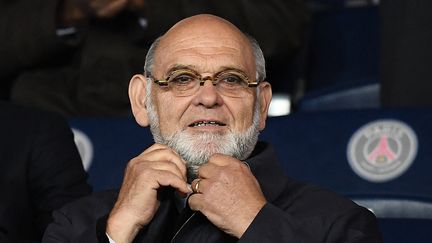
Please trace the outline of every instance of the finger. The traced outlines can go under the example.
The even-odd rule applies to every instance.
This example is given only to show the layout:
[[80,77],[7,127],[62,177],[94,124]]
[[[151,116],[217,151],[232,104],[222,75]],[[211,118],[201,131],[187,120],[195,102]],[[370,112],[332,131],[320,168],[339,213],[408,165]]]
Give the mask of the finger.
[[170,151],[179,157],[181,156],[177,153],[177,152],[166,145],[156,143],[146,149],[140,154],[137,156],[142,156],[148,154],[153,153],[157,151]]
[[156,143],[154,144],[143,151],[140,155],[143,155],[151,152],[156,150],[169,148],[168,146],[161,144]]
[[204,203],[203,195],[201,194],[192,194],[188,199],[188,203],[190,208],[194,211],[198,211],[202,212],[204,208],[203,201]]
[[[207,178],[211,178],[220,171],[222,167],[213,163],[207,163],[203,165],[198,169],[198,178],[207,179]],[[193,188],[193,185],[192,186]]]
[[186,180],[187,180],[187,172],[186,163],[178,154],[174,153],[174,151],[170,149],[163,149],[159,150],[156,150],[151,153],[147,154],[147,159],[151,161],[161,161],[170,162],[170,163],[175,165],[181,173],[182,177]]
[[231,156],[220,154],[213,154],[209,159],[208,163],[214,164],[220,166],[225,166],[229,165],[233,163],[240,163],[241,161]]
[[209,178],[216,173],[228,166],[233,170],[245,170],[250,171],[250,167],[249,166],[246,162],[242,161],[230,156],[219,154],[213,154],[215,155],[211,156],[208,162],[200,168],[199,172],[199,176],[203,177],[204,178]]
[[191,184],[191,188],[194,193],[198,193],[202,194],[204,190],[204,189],[203,185],[208,182],[207,181],[201,178],[199,178],[194,180],[193,180]]
[[190,184],[187,184],[187,186],[189,190],[187,193],[182,192],[177,190],[178,195],[183,198],[186,198],[189,194],[193,193],[193,192],[192,188]]
[[99,6],[99,7],[95,9],[98,17],[111,17],[115,15],[124,9],[127,5],[127,0],[115,0],[117,1],[105,2],[103,6]]
[[170,161],[155,161],[148,165],[148,166],[153,169],[155,170],[166,171],[174,174],[185,181],[186,181],[186,179],[183,171],[181,171],[179,167],[174,163],[173,163]]
[[128,5],[129,9],[134,10],[144,9],[145,5],[145,1],[143,0],[129,0],[128,3]]
[[168,147],[168,146],[160,144],[154,144],[139,155],[137,158],[144,158],[145,156],[145,160],[156,161],[169,161],[173,163],[178,167],[181,172],[182,176],[186,179],[187,177],[187,173],[186,162],[179,156],[177,152]]
[[174,188],[181,193],[185,194],[192,193],[192,191],[189,185],[184,181],[182,177],[179,177],[175,174],[171,173],[167,171],[155,171],[155,178],[158,184],[159,184],[158,188],[154,189],[158,189],[161,187],[165,186],[169,186]]

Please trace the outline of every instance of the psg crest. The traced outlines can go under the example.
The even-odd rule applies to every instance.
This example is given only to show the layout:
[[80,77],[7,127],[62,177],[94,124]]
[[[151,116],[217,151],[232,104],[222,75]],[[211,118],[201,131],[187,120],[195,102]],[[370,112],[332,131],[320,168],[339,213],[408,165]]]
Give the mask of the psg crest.
[[385,182],[396,178],[403,174],[411,165],[417,153],[417,137],[413,130],[403,122],[395,120],[378,120],[373,122],[366,124],[353,134],[348,144],[347,153],[348,160],[351,167],[355,173],[364,179],[373,182]]

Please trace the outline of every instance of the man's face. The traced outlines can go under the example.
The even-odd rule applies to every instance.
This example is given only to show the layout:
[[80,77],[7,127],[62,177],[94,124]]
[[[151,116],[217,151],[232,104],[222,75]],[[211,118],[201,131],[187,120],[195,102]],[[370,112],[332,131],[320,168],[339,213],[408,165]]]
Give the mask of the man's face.
[[[178,131],[185,131],[192,134],[204,133],[217,133],[224,134],[228,132],[245,132],[252,122],[256,92],[254,87],[243,90],[241,95],[235,98],[226,96],[220,93],[210,82],[206,82],[194,95],[183,97],[176,97],[173,92],[156,86],[153,93],[155,107],[160,119],[160,128],[163,135],[168,135]],[[255,63],[250,45],[240,36],[233,37],[232,31],[226,31],[218,34],[211,32],[204,32],[184,30],[167,35],[161,42],[156,52],[154,66],[152,75],[157,79],[164,79],[169,75],[170,70],[178,66],[184,66],[197,72],[204,76],[210,76],[229,67],[241,70],[252,79],[256,77]],[[214,121],[224,126],[193,126],[193,124],[202,121]]]
[[[261,102],[257,102],[257,88],[245,88],[238,92],[235,97],[229,96],[220,91],[207,80],[196,93],[186,96],[177,97],[172,90],[153,84],[151,80],[147,80],[147,111],[152,131],[156,142],[168,145],[174,149],[189,163],[189,167],[196,172],[196,167],[206,162],[211,154],[218,153],[230,155],[240,159],[245,159],[251,152],[255,146],[258,134],[263,127],[266,114],[267,109],[260,109]],[[250,44],[244,36],[224,25],[217,25],[207,29],[204,23],[194,23],[187,26],[180,26],[165,35],[157,49],[152,74],[157,79],[165,79],[175,67],[182,66],[195,71],[203,76],[212,76],[216,73],[231,68],[240,70],[252,80],[256,78],[255,62]]]

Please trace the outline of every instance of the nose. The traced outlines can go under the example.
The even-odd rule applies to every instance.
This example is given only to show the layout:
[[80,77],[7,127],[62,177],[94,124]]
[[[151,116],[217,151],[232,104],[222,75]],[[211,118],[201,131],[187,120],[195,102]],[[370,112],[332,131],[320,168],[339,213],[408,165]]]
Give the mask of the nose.
[[202,86],[199,89],[193,100],[194,105],[201,105],[207,108],[211,108],[216,106],[220,106],[223,104],[223,100],[217,88],[217,86],[213,85],[212,81],[210,80],[206,80]]

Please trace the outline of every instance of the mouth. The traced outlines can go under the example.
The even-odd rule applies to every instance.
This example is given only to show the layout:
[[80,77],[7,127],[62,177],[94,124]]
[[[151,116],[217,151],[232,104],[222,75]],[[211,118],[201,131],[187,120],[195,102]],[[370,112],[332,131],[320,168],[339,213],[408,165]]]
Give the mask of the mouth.
[[214,126],[212,127],[219,126],[225,126],[227,125],[219,121],[209,120],[199,120],[201,121],[196,121],[190,124],[189,127],[197,127]]

